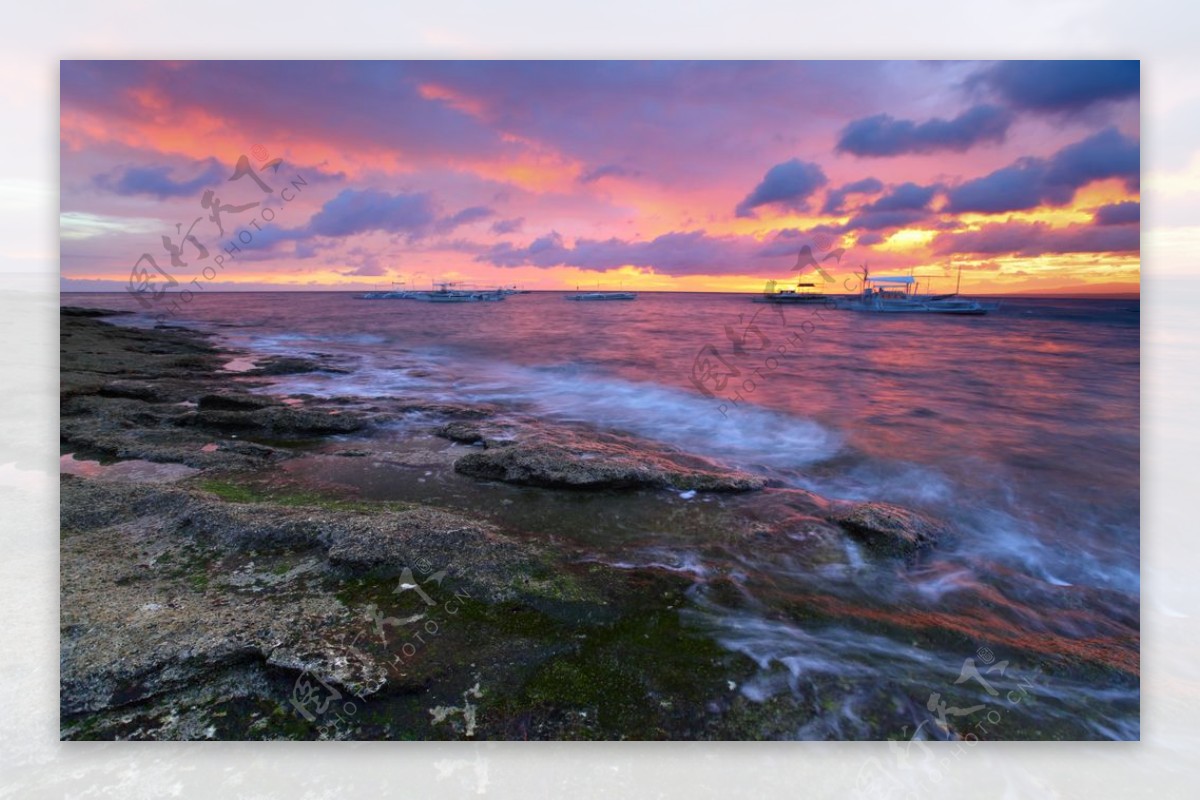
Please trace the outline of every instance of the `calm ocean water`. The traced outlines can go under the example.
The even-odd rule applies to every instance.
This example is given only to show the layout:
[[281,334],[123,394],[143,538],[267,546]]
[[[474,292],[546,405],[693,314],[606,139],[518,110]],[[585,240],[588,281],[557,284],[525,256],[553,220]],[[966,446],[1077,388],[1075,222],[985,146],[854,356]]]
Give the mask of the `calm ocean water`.
[[[548,419],[637,434],[833,498],[893,501],[951,520],[958,536],[911,569],[877,563],[852,548],[817,566],[778,547],[751,548],[660,527],[619,543],[587,542],[592,557],[616,564],[661,564],[696,577],[689,617],[728,647],[756,659],[761,674],[741,690],[757,701],[828,680],[847,682],[840,706],[799,737],[902,735],[870,730],[862,712],[881,698],[913,697],[913,684],[959,704],[997,702],[979,681],[955,684],[968,660],[996,656],[989,687],[1001,691],[1036,673],[1038,654],[1111,669],[1043,679],[1037,704],[1010,713],[1025,735],[1043,725],[1045,737],[1136,738],[1138,734],[1139,473],[1139,302],[1135,300],[1007,299],[999,312],[978,318],[870,314],[752,304],[747,296],[643,293],[635,302],[568,303],[557,292],[514,296],[501,303],[451,304],[361,300],[348,293],[198,293],[178,322],[216,333],[232,347],[270,354],[328,353],[352,372],[287,377],[277,391],[360,396],[416,395],[492,404]],[[63,304],[139,309],[128,296],[67,294]],[[807,625],[787,610],[806,603],[838,622]],[[897,633],[951,631],[983,650]],[[736,600],[707,588],[717,573],[738,588]]]

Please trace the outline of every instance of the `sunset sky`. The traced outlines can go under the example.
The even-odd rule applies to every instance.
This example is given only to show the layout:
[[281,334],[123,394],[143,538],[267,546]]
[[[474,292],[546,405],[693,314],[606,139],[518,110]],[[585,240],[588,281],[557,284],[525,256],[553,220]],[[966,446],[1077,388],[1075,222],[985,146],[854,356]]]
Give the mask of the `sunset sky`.
[[[447,280],[487,287],[761,291],[766,280],[795,281],[796,252],[806,243],[819,253],[843,247],[842,260],[825,264],[839,282],[865,263],[877,274],[914,271],[939,291],[950,291],[961,265],[964,292],[1137,291],[1139,276],[1139,67],[1137,62],[480,62],[107,62],[61,63],[61,265],[63,290],[123,290],[143,252],[183,285],[196,277],[212,289],[360,289]],[[242,156],[250,173],[230,181]],[[179,248],[175,266],[165,244]]]

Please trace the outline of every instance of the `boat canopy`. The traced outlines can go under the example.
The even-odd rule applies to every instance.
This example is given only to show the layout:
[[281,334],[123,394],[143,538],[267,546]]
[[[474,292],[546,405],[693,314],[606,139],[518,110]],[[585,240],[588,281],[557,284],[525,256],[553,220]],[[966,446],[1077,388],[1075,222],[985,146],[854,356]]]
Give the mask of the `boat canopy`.
[[916,278],[913,276],[871,276],[870,281],[877,283],[890,283],[911,284],[915,282]]

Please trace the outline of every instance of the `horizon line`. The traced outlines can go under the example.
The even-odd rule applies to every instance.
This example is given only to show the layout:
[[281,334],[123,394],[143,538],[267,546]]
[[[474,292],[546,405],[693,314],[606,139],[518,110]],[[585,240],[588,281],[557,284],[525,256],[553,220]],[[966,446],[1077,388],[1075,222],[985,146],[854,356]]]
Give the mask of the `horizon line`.
[[[1085,299],[1099,297],[1134,296],[1140,297],[1140,287],[1132,289],[1091,292],[1084,292],[1054,289],[1018,291],[1007,293],[983,292],[961,292],[956,294],[967,296],[1014,297],[1048,297]],[[390,291],[370,289],[305,289],[218,289],[206,290],[211,294],[240,294],[263,293],[295,294],[306,293],[328,293],[357,294]],[[752,296],[761,296],[764,292],[747,292],[720,290],[677,290],[644,289],[640,290],[619,290],[639,294],[714,294]],[[87,290],[66,290],[60,288],[59,294],[90,294],[119,295],[130,294],[124,290],[103,289]],[[530,289],[521,291],[527,293],[573,293],[583,290],[571,289]],[[843,293],[819,293],[829,297],[857,297],[859,292]],[[604,292],[617,290],[589,290]]]

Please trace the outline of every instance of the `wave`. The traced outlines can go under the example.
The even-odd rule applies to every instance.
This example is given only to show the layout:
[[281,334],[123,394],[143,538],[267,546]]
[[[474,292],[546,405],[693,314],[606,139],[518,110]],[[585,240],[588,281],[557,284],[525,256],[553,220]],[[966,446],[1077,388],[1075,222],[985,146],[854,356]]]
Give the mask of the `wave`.
[[[564,423],[574,423],[629,433],[750,470],[798,468],[833,457],[843,445],[840,436],[813,421],[781,412],[750,406],[723,416],[716,402],[688,391],[653,383],[600,375],[578,365],[528,367],[505,362],[462,358],[455,354],[428,350],[419,352],[361,355],[359,368],[352,375],[332,377],[317,375],[287,377],[276,384],[277,390],[325,395],[355,395],[375,398],[401,394],[418,394],[440,402],[486,403]],[[272,338],[263,344],[268,348],[279,347],[279,339]]]

